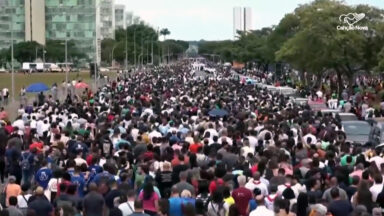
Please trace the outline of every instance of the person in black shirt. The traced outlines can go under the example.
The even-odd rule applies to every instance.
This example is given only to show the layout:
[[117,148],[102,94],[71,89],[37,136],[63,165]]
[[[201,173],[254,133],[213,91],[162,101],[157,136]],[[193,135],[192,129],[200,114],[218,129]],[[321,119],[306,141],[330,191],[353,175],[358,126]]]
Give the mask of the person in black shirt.
[[353,210],[353,209],[349,201],[345,200],[341,200],[339,190],[337,187],[335,187],[331,189],[330,193],[333,200],[329,205],[328,207],[328,211],[332,213],[333,216],[345,216],[350,214]]
[[[166,162],[163,163],[163,170],[156,173],[156,175],[155,179],[157,183],[162,197],[166,197],[167,192],[169,196],[169,190],[172,186],[173,185],[172,178],[172,168],[170,163],[166,161]],[[167,190],[168,188],[168,192]]]
[[175,166],[173,169],[172,178],[172,182],[175,184],[179,182],[179,176],[180,172],[184,171],[188,169],[188,165],[184,164],[184,156],[180,154],[178,157],[178,158],[180,162],[180,164]]
[[110,181],[110,186],[111,190],[106,194],[105,198],[106,206],[110,209],[114,208],[114,199],[121,196],[122,195],[120,190],[118,190],[118,186],[116,181],[115,180],[111,180],[113,181]]
[[28,209],[31,209],[35,211],[36,215],[43,216],[48,216],[52,215],[53,209],[53,208],[49,201],[48,201],[44,195],[44,191],[42,187],[38,187],[35,192],[35,198],[34,200],[29,202],[28,205]]

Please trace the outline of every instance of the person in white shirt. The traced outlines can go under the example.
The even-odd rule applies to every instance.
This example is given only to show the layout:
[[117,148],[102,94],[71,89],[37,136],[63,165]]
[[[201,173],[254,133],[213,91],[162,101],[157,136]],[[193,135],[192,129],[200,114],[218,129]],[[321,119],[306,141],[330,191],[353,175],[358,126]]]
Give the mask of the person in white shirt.
[[377,167],[380,168],[382,163],[384,163],[384,158],[380,156],[379,155],[378,153],[380,152],[376,152],[376,156],[373,157],[367,160],[371,163],[373,161],[375,162]]
[[149,138],[152,144],[153,144],[152,140],[154,137],[159,138],[163,137],[162,136],[162,135],[158,130],[157,132],[157,128],[154,128],[148,135]]
[[214,136],[219,136],[218,132],[217,132],[212,123],[209,123],[208,126],[208,130],[207,128],[204,132],[204,135],[203,135],[205,138],[205,135],[208,131],[210,135],[210,137],[208,138],[213,139]]
[[42,119],[39,119],[37,122],[36,127],[36,131],[39,137],[43,137],[44,129],[43,127],[44,123]]
[[121,211],[123,216],[127,216],[132,214],[133,212],[134,214],[134,210],[135,192],[133,190],[129,190],[131,191],[128,191],[128,195],[127,199],[129,199],[125,202],[121,203],[118,207]]
[[369,188],[371,189],[369,189],[372,194],[372,201],[375,202],[376,202],[377,197],[380,192],[382,191],[383,187],[383,179],[382,175],[375,175],[374,178],[374,184]]
[[248,138],[250,147],[253,149],[258,146],[258,141],[256,137],[256,131],[252,131],[254,130],[250,131],[250,135],[246,137]]
[[261,195],[266,196],[268,195],[268,187],[265,183],[260,180],[260,174],[259,172],[255,172],[253,175],[253,178],[252,178],[246,183],[245,188],[246,188],[252,191],[256,188],[259,188],[261,192]]
[[263,195],[259,195],[255,197],[258,205],[256,209],[250,212],[249,216],[273,216],[275,215],[273,211],[267,208],[264,203],[264,197]]
[[279,194],[277,192],[277,185],[271,185],[270,188],[270,194],[267,196],[266,196],[264,200],[265,204],[265,205],[268,209],[273,210],[274,206],[274,202],[279,196]]
[[19,208],[24,212],[25,209],[25,214],[28,208],[28,202],[29,198],[33,195],[27,193],[29,189],[28,185],[24,184],[21,187],[22,193],[19,195],[17,197],[18,202],[17,203]]

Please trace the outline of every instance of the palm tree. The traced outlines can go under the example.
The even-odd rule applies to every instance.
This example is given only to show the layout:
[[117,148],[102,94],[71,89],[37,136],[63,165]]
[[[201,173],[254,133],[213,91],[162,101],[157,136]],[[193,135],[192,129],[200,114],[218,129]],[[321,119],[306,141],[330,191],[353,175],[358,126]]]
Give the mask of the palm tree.
[[169,36],[171,32],[166,28],[160,30],[160,35],[163,35],[164,39],[164,42],[166,37],[168,34]]

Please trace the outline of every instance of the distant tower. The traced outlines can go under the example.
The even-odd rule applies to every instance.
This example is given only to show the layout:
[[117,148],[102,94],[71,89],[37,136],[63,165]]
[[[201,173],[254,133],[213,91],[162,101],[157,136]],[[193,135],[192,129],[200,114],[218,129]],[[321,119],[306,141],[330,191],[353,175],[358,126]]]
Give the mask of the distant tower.
[[252,9],[249,7],[243,7],[245,8],[239,7],[234,7],[233,10],[233,30],[234,40],[238,36],[237,31],[247,31],[245,32],[252,30]]
[[248,31],[252,30],[252,9],[249,7],[245,7],[244,10],[244,31],[248,32]]

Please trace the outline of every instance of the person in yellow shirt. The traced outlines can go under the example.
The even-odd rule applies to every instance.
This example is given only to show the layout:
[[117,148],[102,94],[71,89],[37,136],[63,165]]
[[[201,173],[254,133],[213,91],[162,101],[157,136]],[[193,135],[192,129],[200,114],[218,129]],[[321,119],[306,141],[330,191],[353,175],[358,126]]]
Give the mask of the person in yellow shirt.
[[227,204],[228,208],[232,205],[235,204],[235,200],[234,199],[231,195],[230,188],[226,186],[226,187],[223,188],[224,203]]

